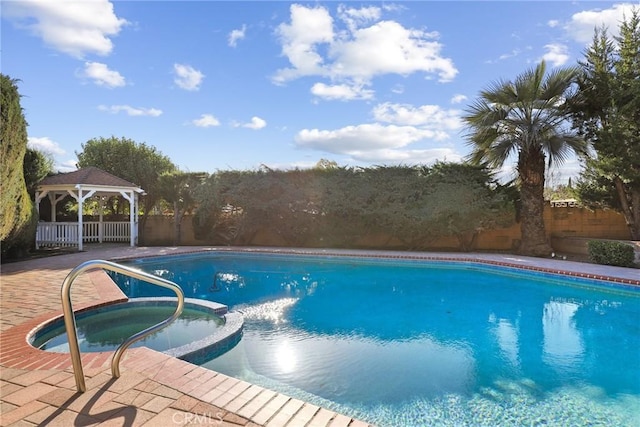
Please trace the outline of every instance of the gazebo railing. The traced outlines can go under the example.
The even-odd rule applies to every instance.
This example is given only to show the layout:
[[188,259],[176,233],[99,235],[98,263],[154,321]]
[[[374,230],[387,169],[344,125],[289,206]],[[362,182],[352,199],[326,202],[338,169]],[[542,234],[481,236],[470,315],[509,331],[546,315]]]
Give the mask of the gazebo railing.
[[[77,223],[57,222],[39,222],[36,234],[36,247],[67,247],[78,246],[78,235],[79,227]],[[83,242],[87,243],[92,242],[128,242],[131,237],[131,227],[129,222],[118,222],[114,221],[98,222],[90,221],[92,222],[83,222],[82,226],[83,234]]]
[[83,222],[83,242],[126,242],[130,240],[130,222],[103,221],[105,222]]
[[37,227],[36,236],[36,247],[47,247],[56,246],[65,247],[78,246],[78,237],[79,227],[77,223],[51,222],[39,222]]

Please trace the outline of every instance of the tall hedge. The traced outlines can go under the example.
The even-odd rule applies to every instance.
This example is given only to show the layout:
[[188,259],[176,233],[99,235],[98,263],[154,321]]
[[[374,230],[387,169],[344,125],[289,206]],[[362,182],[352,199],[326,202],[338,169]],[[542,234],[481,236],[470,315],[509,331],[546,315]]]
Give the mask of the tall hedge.
[[497,185],[489,172],[481,166],[441,162],[429,167],[384,166],[368,168],[346,168],[338,167],[283,171],[264,168],[254,171],[226,171],[211,175],[198,192],[198,207],[193,218],[195,237],[211,244],[249,244],[258,232],[267,231],[278,236],[289,246],[354,247],[361,238],[369,236],[386,236],[397,245],[409,249],[425,249],[436,239],[447,236],[456,237],[460,250],[472,250],[478,233],[483,230],[508,226],[515,221],[513,205],[503,188]]
[[9,257],[22,255],[27,252],[33,243],[35,226],[37,221],[33,203],[29,196],[24,178],[23,164],[27,146],[27,125],[20,102],[20,96],[16,82],[18,81],[0,73],[0,90],[1,94],[0,111],[0,165],[0,245],[3,259]]

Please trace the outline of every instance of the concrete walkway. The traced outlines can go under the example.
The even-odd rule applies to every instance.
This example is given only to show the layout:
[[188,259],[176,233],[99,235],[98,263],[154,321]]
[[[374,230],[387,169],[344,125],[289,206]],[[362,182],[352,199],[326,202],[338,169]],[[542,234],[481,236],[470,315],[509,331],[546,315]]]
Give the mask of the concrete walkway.
[[[320,250],[290,250],[274,248],[238,248],[170,247],[136,248],[106,245],[92,248],[85,252],[61,255],[2,265],[0,283],[0,426],[60,425],[167,426],[191,425],[254,426],[365,427],[366,423],[240,380],[196,366],[143,347],[127,350],[121,364],[121,376],[118,380],[111,377],[110,365],[112,353],[86,353],[82,355],[87,387],[86,393],[77,393],[69,355],[51,353],[35,349],[28,344],[26,337],[41,324],[61,315],[60,286],[71,269],[88,259],[116,260],[211,250],[239,250],[263,252],[374,256],[417,259],[450,259],[482,262],[610,280],[640,286],[640,270],[610,267],[559,260],[484,254],[453,254]],[[127,299],[103,271],[93,271],[80,276],[73,284],[72,298],[74,310]]]

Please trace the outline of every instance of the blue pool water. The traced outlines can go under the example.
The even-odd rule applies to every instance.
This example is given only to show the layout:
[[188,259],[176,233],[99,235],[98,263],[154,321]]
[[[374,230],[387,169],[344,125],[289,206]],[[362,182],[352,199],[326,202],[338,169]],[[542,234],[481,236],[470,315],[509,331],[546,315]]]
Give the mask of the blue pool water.
[[[234,349],[202,366],[383,426],[454,425],[567,425],[640,426],[640,291],[596,282],[475,264],[351,258],[218,253],[137,261],[134,266],[181,284],[186,296],[216,301],[244,314],[244,337]],[[162,295],[157,287],[116,277],[120,287],[130,297]]]

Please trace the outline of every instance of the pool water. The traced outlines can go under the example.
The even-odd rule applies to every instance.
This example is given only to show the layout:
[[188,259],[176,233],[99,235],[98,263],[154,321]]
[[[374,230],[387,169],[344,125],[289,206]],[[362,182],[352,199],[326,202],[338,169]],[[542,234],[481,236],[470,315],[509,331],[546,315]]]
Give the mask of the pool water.
[[[218,254],[145,260],[135,266],[181,284],[186,296],[215,300],[244,315],[244,335],[238,346],[202,366],[383,426],[454,425],[595,425],[640,426],[640,292],[634,289],[551,275],[465,263],[435,263],[411,261],[257,255]],[[132,279],[117,278],[120,286],[131,297],[159,295],[157,289]]]
[[[132,308],[126,304],[120,304],[116,306],[108,306],[91,311],[90,315],[77,315],[76,326],[80,352],[89,352],[114,351],[127,339],[136,333],[163,321],[173,315],[175,308],[175,303],[171,306],[155,306],[149,305]],[[163,329],[133,343],[131,347],[145,346],[158,351],[163,351],[189,344],[195,341],[201,340],[211,335],[213,330],[222,326],[224,322],[221,318],[202,311],[185,307],[180,317]],[[68,338],[63,321],[39,334],[31,345],[44,350],[54,352],[69,352]]]

